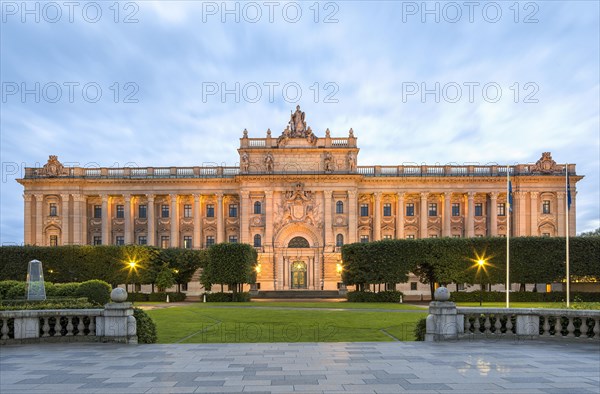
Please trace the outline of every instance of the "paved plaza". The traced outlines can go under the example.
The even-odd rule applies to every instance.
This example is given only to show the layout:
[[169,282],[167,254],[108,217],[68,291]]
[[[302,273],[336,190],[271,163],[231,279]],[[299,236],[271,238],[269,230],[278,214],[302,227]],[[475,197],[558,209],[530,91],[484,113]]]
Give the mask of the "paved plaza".
[[223,393],[279,393],[284,392],[325,393],[393,393],[400,392],[423,393],[573,393],[600,393],[600,348],[598,343],[523,341],[462,341],[439,343],[408,342],[348,343],[199,344],[158,345],[76,344],[13,345],[0,347],[0,390],[1,394],[16,393]]

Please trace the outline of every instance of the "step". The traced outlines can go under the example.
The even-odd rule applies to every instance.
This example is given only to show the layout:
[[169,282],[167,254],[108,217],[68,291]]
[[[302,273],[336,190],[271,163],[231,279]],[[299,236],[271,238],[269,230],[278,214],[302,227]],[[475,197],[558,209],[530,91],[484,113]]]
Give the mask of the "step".
[[330,291],[308,290],[285,290],[281,291],[259,291],[258,295],[253,295],[252,298],[292,299],[323,299],[344,298],[344,296],[339,294],[339,292],[335,290]]

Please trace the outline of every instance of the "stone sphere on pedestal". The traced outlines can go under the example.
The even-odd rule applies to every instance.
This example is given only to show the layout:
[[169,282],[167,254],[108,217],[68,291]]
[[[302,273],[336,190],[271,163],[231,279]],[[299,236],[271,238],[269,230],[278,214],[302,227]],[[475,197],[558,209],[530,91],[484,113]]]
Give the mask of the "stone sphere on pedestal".
[[112,290],[111,295],[111,300],[114,302],[120,303],[126,301],[128,296],[127,292],[122,288],[116,288]]
[[435,301],[443,301],[441,302],[448,301],[450,298],[450,294],[449,290],[445,287],[440,287],[435,290],[434,297]]

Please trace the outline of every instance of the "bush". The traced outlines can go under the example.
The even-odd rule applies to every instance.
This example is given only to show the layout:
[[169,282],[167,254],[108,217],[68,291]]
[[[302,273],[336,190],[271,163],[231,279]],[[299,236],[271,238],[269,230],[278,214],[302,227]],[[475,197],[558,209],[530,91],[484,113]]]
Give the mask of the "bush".
[[425,340],[426,328],[426,317],[422,318],[416,323],[414,331],[415,339],[417,341],[423,341]]
[[80,284],[75,294],[79,297],[85,297],[91,302],[100,305],[104,305],[110,301],[111,286],[107,283],[103,281],[99,280],[90,280]]
[[394,303],[398,303],[403,293],[399,291],[385,291],[376,293],[370,292],[354,291],[347,293],[347,300],[350,302],[373,302]]
[[61,299],[51,299],[44,301],[31,301],[23,300],[3,301],[0,305],[0,310],[27,310],[50,309],[92,309],[98,307],[91,303],[85,298],[63,298]]
[[221,292],[217,293],[205,293],[202,295],[206,295],[206,301],[209,302],[249,302],[251,299],[250,293],[246,292],[242,292],[234,294],[235,293],[226,293]]
[[130,302],[143,302],[148,301],[148,298],[149,294],[143,293],[128,293],[127,301]]
[[27,287],[26,282],[17,282],[7,291],[6,298],[9,299],[26,299],[27,293]]
[[[12,289],[15,287],[20,286],[25,283],[21,281],[11,280],[3,280],[5,281],[0,281],[0,299],[16,298],[14,296],[8,297],[9,292],[12,293]],[[24,297],[25,293],[25,290],[23,290],[23,293],[19,295]]]
[[77,293],[77,291],[81,283],[77,283],[73,282],[71,283],[54,284],[54,290],[55,294],[52,295],[63,297],[75,297]]
[[134,308],[134,316],[136,320],[136,327],[137,331],[138,343],[143,344],[156,343],[157,341],[156,325],[149,315],[143,310],[138,308]]
[[168,292],[162,292],[160,293],[153,293],[147,294],[147,300],[153,302],[166,302],[167,294],[169,297],[169,301],[172,302],[179,302],[184,301],[186,297],[186,293]]

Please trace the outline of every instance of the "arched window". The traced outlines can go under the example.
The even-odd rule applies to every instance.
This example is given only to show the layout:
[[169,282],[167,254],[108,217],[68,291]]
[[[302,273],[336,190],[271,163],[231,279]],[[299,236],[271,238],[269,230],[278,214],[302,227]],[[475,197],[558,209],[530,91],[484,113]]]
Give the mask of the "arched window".
[[299,236],[300,237],[295,237],[290,240],[288,246],[290,248],[309,248],[310,246],[308,241],[304,238]]
[[336,247],[340,247],[343,246],[344,243],[343,236],[342,234],[337,234],[336,239]]
[[337,201],[336,204],[336,214],[343,214],[344,212],[344,206],[342,201]]
[[262,213],[262,209],[261,202],[257,201],[254,204],[254,214],[260,214]]
[[261,247],[261,235],[257,234],[254,237],[254,247]]

